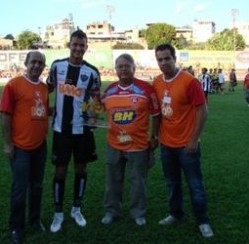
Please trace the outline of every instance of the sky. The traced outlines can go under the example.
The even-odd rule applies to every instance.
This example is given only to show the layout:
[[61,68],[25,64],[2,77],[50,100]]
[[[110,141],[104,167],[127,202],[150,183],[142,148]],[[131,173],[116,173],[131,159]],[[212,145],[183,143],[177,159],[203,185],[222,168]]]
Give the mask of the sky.
[[[192,25],[195,20],[207,20],[215,22],[216,26],[216,33],[232,26],[233,22],[249,22],[249,0],[167,0],[31,0],[1,0],[0,27],[0,36],[4,37],[8,34],[12,34],[15,37],[23,31],[28,30],[42,34],[45,30],[46,26],[62,22],[60,21],[72,15],[75,25],[84,30],[89,23],[108,21],[114,26],[116,31],[120,31],[129,30],[136,27],[140,29],[145,28],[147,23],[165,23],[170,24],[176,27],[182,27],[186,25]],[[232,9],[236,10],[234,15],[232,15]]]

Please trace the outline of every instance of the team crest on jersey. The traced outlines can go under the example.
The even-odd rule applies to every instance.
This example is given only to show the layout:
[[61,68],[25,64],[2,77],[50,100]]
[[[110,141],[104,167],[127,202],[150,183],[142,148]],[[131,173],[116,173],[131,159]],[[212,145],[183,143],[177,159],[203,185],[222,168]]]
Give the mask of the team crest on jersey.
[[112,118],[114,123],[115,122],[117,124],[123,125],[128,124],[132,122],[136,119],[136,115],[135,111],[131,110],[126,110],[122,111],[116,111],[114,112]]
[[138,97],[131,97],[131,103],[136,104],[138,103]]
[[80,79],[82,82],[86,82],[88,80],[88,76],[84,74],[82,74],[80,75]]

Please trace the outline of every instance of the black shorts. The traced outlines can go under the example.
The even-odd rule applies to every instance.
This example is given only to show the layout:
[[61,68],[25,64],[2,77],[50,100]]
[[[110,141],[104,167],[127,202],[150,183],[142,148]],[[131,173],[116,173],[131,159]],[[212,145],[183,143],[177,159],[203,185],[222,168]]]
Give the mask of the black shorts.
[[59,166],[67,166],[71,158],[72,153],[73,155],[75,165],[76,164],[85,164],[97,160],[95,141],[93,132],[88,128],[84,129],[84,134],[76,135],[66,135],[62,133],[54,132],[53,136],[52,157],[52,164]]

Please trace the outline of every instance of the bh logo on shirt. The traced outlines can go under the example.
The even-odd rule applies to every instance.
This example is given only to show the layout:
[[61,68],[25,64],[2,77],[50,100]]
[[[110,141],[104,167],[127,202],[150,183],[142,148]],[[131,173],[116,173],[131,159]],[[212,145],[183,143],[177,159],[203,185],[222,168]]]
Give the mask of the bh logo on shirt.
[[136,115],[135,111],[131,110],[127,110],[123,111],[115,111],[113,114],[113,118],[112,116],[113,122],[115,122],[117,124],[128,124],[134,121],[136,117]]

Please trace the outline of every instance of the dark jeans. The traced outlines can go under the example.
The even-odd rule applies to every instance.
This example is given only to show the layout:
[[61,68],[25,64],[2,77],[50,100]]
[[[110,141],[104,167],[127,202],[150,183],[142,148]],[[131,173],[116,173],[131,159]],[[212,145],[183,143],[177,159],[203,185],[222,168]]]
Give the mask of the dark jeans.
[[45,142],[36,149],[32,150],[25,150],[15,147],[15,151],[14,158],[10,162],[12,173],[13,180],[12,185],[11,191],[10,208],[10,217],[9,224],[11,230],[20,230],[24,228],[25,216],[25,205],[27,192],[28,190],[29,206],[29,222],[31,225],[35,223],[40,220],[41,201],[42,195],[42,185],[44,173],[47,150],[46,142]]
[[183,171],[189,188],[192,206],[198,224],[208,223],[209,221],[207,215],[207,201],[202,179],[202,176],[200,164],[200,146],[197,152],[191,155],[186,155],[183,148],[170,148],[161,144],[161,154],[162,166],[166,183],[168,187],[169,191],[169,206],[170,214],[176,218],[180,219],[184,216],[183,207],[182,184],[182,180],[181,173],[183,169]]
[[246,101],[248,104],[249,106],[249,89],[248,89],[246,90],[245,91],[245,97]]

